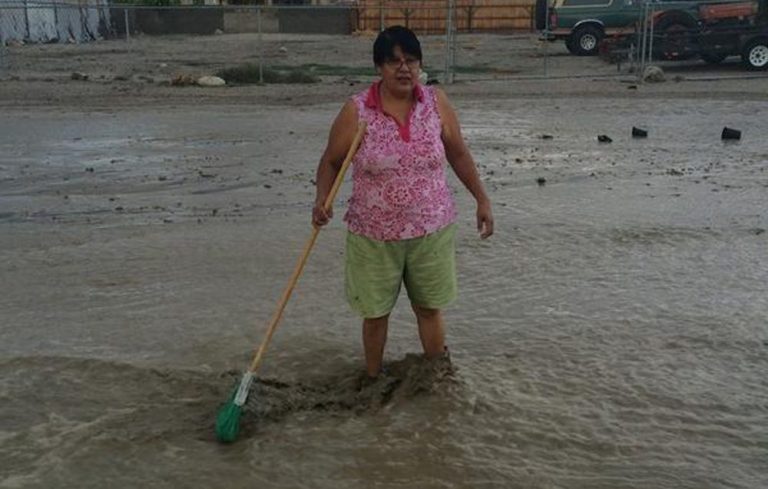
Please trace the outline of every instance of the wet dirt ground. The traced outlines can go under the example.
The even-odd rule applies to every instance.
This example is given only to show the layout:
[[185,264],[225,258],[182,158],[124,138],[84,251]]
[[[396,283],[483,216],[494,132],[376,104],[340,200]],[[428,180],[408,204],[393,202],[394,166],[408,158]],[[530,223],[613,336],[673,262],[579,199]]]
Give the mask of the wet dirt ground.
[[[75,65],[64,51],[120,49],[104,44],[91,46],[21,46],[11,61],[32,60],[0,83],[0,487],[183,487],[300,487],[753,488],[767,485],[768,368],[768,231],[765,204],[768,193],[768,102],[763,79],[703,81],[703,67],[677,68],[688,79],[633,87],[628,76],[567,79],[476,79],[444,87],[457,108],[467,140],[494,205],[497,233],[489,242],[475,237],[472,201],[452,176],[461,213],[457,246],[461,298],[446,313],[453,366],[422,361],[415,326],[404,296],[394,313],[386,356],[391,375],[363,386],[359,322],[343,301],[343,225],[338,219],[323,231],[272,345],[249,403],[244,433],[237,445],[221,446],[213,440],[212,419],[258,343],[308,234],[315,168],[331,122],[344,98],[366,87],[367,78],[331,77],[313,86],[182,88],[134,79],[100,81],[95,65]],[[157,47],[164,59],[182,60],[193,42]],[[114,66],[155,65],[160,57],[121,58],[116,51]],[[743,130],[741,142],[721,142],[719,133],[725,125]],[[238,44],[226,35],[213,38],[212,53]],[[335,64],[370,45],[357,37]],[[594,65],[598,76],[616,70],[595,60],[566,60]],[[91,81],[69,80],[69,71],[91,72]],[[647,139],[631,138],[632,125],[649,130]],[[341,216],[350,189],[345,186],[335,215]],[[741,74],[727,66],[717,76]],[[478,47],[500,41],[479,37]],[[60,59],[43,68],[38,61]]]

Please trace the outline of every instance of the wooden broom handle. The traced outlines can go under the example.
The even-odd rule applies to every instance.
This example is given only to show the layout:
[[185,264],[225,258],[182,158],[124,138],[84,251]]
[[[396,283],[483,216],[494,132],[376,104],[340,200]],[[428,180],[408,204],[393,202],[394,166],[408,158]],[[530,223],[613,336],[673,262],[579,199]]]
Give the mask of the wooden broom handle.
[[[258,349],[249,368],[249,372],[255,372],[261,362],[264,353],[282,317],[286,305],[301,274],[320,231],[319,226],[314,226],[310,237],[306,243],[302,254],[284,291],[269,325],[266,335]],[[332,187],[324,203],[324,208],[327,212],[331,207],[337,193],[344,179],[345,174],[357,150],[366,130],[366,122],[360,122],[351,145],[335,179]]]

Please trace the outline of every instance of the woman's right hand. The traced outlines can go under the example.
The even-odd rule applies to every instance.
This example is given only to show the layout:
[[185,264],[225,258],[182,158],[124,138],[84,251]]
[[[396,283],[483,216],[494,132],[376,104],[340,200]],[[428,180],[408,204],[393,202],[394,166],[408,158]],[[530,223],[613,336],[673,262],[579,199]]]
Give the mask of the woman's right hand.
[[325,210],[323,202],[316,202],[313,208],[312,213],[312,221],[314,226],[320,227],[326,225],[330,220],[333,216],[333,212],[332,208]]

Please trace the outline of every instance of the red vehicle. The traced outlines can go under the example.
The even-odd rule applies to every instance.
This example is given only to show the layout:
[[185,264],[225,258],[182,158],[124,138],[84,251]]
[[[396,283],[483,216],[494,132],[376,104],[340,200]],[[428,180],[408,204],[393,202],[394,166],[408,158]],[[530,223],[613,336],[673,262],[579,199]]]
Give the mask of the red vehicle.
[[701,28],[692,36],[688,44],[691,49],[698,50],[699,55],[708,63],[717,64],[730,55],[740,55],[745,68],[752,70],[768,70],[768,0],[760,0],[756,6],[753,2],[737,4],[725,5],[710,5],[701,11],[702,21]]

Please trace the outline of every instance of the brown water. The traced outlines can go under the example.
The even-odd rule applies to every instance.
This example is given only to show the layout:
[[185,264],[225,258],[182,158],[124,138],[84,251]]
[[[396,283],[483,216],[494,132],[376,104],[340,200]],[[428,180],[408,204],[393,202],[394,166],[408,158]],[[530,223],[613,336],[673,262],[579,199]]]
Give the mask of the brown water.
[[[240,442],[223,447],[213,440],[212,418],[249,360],[308,234],[313,172],[336,106],[184,108],[96,113],[44,110],[4,112],[0,127],[0,487],[296,487],[741,488],[768,487],[768,220],[765,213],[768,188],[767,104],[760,102],[581,100],[556,99],[548,101],[500,100],[459,107],[466,134],[495,204],[497,234],[487,243],[474,236],[471,203],[462,191],[458,251],[461,297],[447,313],[453,366],[425,363],[418,355],[418,339],[405,299],[394,313],[387,353],[391,374],[372,385],[362,385],[358,321],[344,304],[341,271],[344,230],[338,218],[321,236],[251,394]],[[723,124],[744,129],[743,141],[727,145],[718,140]],[[649,140],[630,139],[632,124],[650,129]],[[597,144],[596,134],[611,134],[613,144]]]

